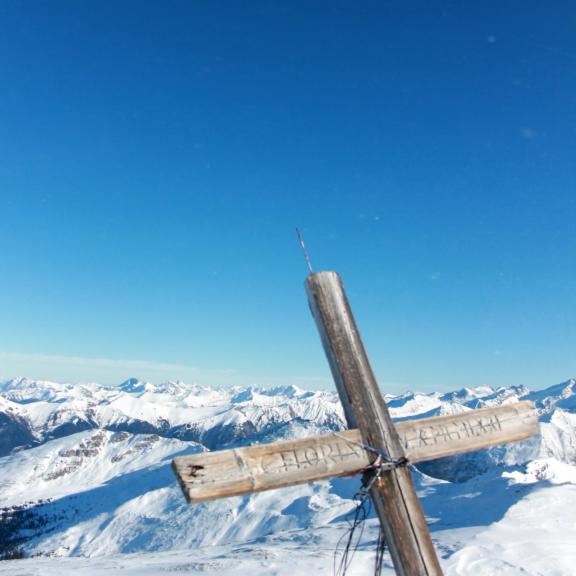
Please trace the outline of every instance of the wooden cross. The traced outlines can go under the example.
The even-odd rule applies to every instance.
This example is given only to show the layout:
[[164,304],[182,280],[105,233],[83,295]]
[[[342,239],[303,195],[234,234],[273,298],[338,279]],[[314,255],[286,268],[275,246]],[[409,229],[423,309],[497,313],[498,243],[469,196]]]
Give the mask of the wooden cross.
[[376,462],[378,478],[371,485],[369,492],[379,518],[396,572],[399,576],[441,576],[442,572],[413,483],[409,468],[405,465],[528,438],[538,432],[538,419],[531,402],[521,402],[501,407],[470,411],[456,415],[402,422],[393,424],[371,368],[339,276],[334,272],[321,272],[308,275],[306,286],[310,307],[318,328],[350,429],[345,432],[286,442],[198,454],[174,459],[173,467],[185,495],[190,503],[294,485],[341,476],[369,469],[373,475]]

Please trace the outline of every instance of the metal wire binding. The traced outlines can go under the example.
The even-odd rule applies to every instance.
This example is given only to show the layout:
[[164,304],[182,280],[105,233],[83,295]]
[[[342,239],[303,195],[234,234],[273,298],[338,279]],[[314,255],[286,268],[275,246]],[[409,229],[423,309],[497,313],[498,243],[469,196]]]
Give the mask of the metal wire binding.
[[[410,462],[405,456],[398,459],[393,459],[383,450],[377,449],[369,445],[359,442],[352,441],[345,437],[335,432],[334,435],[350,444],[356,445],[367,451],[377,455],[377,458],[371,464],[360,471],[362,472],[370,470],[376,470],[379,472],[385,471],[407,466]],[[377,475],[379,478],[379,473]]]

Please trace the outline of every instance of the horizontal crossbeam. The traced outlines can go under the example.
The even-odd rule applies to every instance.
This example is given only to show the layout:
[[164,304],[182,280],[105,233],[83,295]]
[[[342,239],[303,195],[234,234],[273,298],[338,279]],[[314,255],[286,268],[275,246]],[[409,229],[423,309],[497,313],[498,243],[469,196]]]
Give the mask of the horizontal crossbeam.
[[[189,502],[196,503],[218,498],[289,486],[353,474],[369,466],[376,456],[362,447],[360,435],[356,429],[344,432],[284,442],[196,454],[175,459],[172,464],[183,491]],[[532,403],[524,401],[506,406],[469,411],[460,414],[399,422],[395,425],[409,463],[415,463],[525,439],[538,433],[538,418]]]

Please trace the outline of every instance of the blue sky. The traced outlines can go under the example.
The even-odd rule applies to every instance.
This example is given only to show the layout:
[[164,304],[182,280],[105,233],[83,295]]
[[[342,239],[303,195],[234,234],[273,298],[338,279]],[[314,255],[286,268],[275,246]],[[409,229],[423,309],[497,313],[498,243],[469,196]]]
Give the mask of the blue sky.
[[537,389],[576,375],[576,34],[576,7],[564,0],[551,9],[542,2],[328,2],[138,1],[15,0],[0,3],[0,207],[0,377],[26,376],[64,381],[120,382],[131,375],[156,382],[169,378],[208,384],[331,386],[330,375],[302,287],[307,271],[293,228],[300,226],[316,269],[334,269],[341,273],[377,376],[386,391],[447,389],[462,386],[524,384]]

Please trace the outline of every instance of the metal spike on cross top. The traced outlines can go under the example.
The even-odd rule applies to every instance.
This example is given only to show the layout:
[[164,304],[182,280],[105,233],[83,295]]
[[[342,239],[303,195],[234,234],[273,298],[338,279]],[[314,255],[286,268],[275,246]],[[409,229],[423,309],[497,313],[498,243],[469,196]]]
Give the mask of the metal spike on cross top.
[[305,283],[308,299],[344,410],[349,431],[290,441],[204,453],[175,458],[173,468],[186,498],[192,503],[317,481],[362,472],[371,479],[369,493],[380,521],[396,573],[400,576],[441,576],[442,572],[412,479],[409,464],[521,440],[537,434],[539,429],[536,411],[529,401],[499,407],[468,411],[460,414],[393,423],[373,373],[340,278],[336,272],[309,273]]

